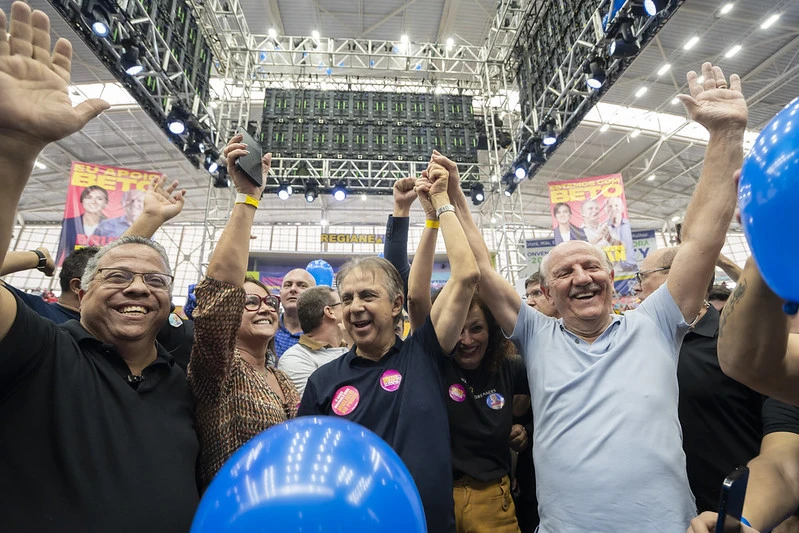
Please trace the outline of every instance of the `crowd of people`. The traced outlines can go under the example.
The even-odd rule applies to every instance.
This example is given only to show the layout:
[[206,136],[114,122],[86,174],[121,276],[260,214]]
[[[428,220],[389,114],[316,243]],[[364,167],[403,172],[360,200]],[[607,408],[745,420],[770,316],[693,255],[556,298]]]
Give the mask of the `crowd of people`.
[[[493,268],[488,247],[472,217],[454,161],[435,151],[421,176],[396,180],[383,257],[355,257],[338,270],[335,288],[319,285],[303,268],[287,272],[278,296],[247,272],[251,229],[263,190],[239,170],[235,162],[249,152],[238,135],[223,150],[237,199],[196,292],[191,321],[176,315],[171,301],[174,277],[165,250],[151,237],[182,210],[186,191],[158,177],[130,206],[122,237],[102,247],[85,247],[67,254],[59,274],[61,295],[50,304],[2,282],[0,305],[0,510],[4,531],[188,531],[202,493],[229,457],[259,432],[298,416],[326,415],[346,418],[373,430],[397,452],[415,480],[430,533],[465,532],[710,532],[715,526],[719,490],[726,475],[747,462],[751,471],[742,531],[792,531],[799,492],[799,339],[751,259],[742,271],[720,253],[734,212],[747,112],[739,78],[705,62],[701,74],[688,72],[689,95],[680,96],[691,118],[710,132],[702,173],[687,209],[680,246],[651,253],[637,268],[635,289],[642,304],[620,316],[612,312],[614,268],[597,243],[623,241],[630,228],[618,204],[608,203],[609,223],[596,226],[598,205],[583,205],[585,227],[572,226],[568,204],[555,206],[557,244],[526,283],[523,296]],[[0,224],[1,275],[34,268],[53,276],[56,265],[47,250],[9,251],[14,215],[39,152],[48,144],[76,132],[108,106],[93,98],[73,107],[68,97],[72,46],[61,38],[51,48],[49,19],[21,2],[13,3],[9,19],[0,11]],[[446,247],[452,274],[440,292],[430,294],[434,254],[439,233]],[[412,263],[408,260],[409,213],[417,201],[425,213],[426,225]],[[713,284],[717,265],[738,283],[733,292]],[[100,228],[102,222],[87,207],[83,226]],[[84,201],[100,205],[104,198],[90,190]],[[411,334],[400,335],[406,310]],[[270,171],[271,155],[262,158],[264,175]]]

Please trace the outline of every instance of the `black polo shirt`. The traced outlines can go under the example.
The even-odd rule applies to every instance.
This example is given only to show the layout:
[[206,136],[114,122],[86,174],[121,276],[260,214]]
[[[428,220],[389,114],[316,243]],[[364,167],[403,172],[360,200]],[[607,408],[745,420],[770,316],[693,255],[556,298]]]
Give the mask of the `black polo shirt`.
[[399,455],[410,472],[420,492],[430,533],[446,533],[455,531],[449,434],[442,379],[439,370],[439,359],[444,357],[429,317],[425,323],[403,342],[398,336],[394,345],[378,362],[357,356],[354,347],[345,355],[317,369],[309,378],[297,416],[318,415],[340,416],[367,427],[386,441]]
[[767,397],[764,402],[762,411],[763,419],[763,436],[773,433],[780,432],[799,434],[799,407],[781,402],[772,398]]
[[157,359],[143,371],[144,380],[135,389],[127,383],[128,367],[112,346],[101,343],[75,321],[59,326],[40,316],[18,300],[16,320],[0,346],[0,530],[18,532],[183,532],[188,531],[199,498],[194,474],[198,450],[191,395],[184,374],[160,346]]
[[524,363],[518,356],[504,359],[496,371],[489,371],[482,366],[472,370],[462,369],[453,358],[443,362],[452,449],[452,461],[455,478],[465,474],[482,481],[496,480],[511,473],[509,438],[513,420],[513,396],[517,394],[530,395]]
[[696,499],[699,512],[717,510],[720,488],[725,477],[737,467],[745,464],[759,453],[762,430],[762,416],[763,396],[722,373],[718,360],[717,351],[719,312],[711,305],[704,316],[684,338],[678,361],[679,405],[679,417],[683,432],[683,445],[686,456],[688,480]]

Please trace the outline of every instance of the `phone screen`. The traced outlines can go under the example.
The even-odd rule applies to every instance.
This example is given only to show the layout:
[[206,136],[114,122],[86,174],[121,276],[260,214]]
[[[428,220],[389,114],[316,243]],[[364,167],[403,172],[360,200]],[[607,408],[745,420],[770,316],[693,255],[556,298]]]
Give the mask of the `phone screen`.
[[749,472],[748,467],[739,467],[725,479],[722,485],[718,516],[715,533],[740,533],[741,529],[741,525],[740,521],[742,514],[748,479]]
[[249,154],[238,159],[236,164],[241,171],[255,184],[260,187],[262,184],[262,149],[259,142],[255,139],[245,130],[241,130],[237,132],[243,136],[242,143],[246,144]]

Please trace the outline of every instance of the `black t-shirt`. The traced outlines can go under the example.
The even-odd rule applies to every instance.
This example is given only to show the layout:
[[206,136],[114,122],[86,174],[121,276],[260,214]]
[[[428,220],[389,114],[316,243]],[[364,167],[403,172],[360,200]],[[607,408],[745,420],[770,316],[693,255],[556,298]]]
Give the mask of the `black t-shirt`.
[[43,318],[17,300],[17,317],[0,346],[0,530],[19,532],[77,531],[86,532],[187,532],[199,499],[194,472],[199,448],[195,427],[192,399],[184,373],[167,353],[160,349],[156,360],[143,370],[144,379],[135,390],[125,379],[130,370],[114,348],[94,338],[74,320],[60,326]]
[[524,363],[520,357],[511,357],[503,360],[497,371],[489,372],[481,366],[474,370],[467,370],[458,366],[454,359],[449,358],[442,362],[449,420],[453,470],[455,477],[465,474],[482,481],[494,480],[510,474],[510,459],[509,437],[513,421],[513,395],[518,394],[530,395]]
[[339,416],[362,425],[376,433],[394,449],[407,467],[419,490],[430,533],[446,533],[455,531],[449,434],[442,379],[439,370],[439,358],[444,358],[430,318],[404,342],[397,337],[394,345],[378,362],[357,356],[354,347],[345,355],[317,369],[309,378],[297,416],[320,415]]
[[190,358],[193,345],[194,331],[194,326],[193,321],[182,319],[174,313],[170,313],[168,319],[160,329],[157,336],[157,340],[172,357],[180,368],[186,371]]
[[699,512],[717,510],[721,485],[725,477],[739,466],[745,465],[758,454],[762,435],[762,414],[763,396],[725,375],[721,370],[718,360],[717,351],[719,313],[712,305],[695,327],[685,336],[680,353],[678,367],[679,399],[679,417],[683,432],[683,445],[686,457],[689,482],[696,499]]
[[763,436],[773,433],[780,432],[799,434],[799,407],[781,402],[772,398],[767,398],[764,402],[762,411],[763,421]]
[[80,320],[80,312],[64,307],[56,302],[52,303],[45,301],[39,296],[26,293],[12,286],[6,284],[5,286],[29,307],[35,311],[40,315],[52,321],[57,324],[61,324],[71,320]]

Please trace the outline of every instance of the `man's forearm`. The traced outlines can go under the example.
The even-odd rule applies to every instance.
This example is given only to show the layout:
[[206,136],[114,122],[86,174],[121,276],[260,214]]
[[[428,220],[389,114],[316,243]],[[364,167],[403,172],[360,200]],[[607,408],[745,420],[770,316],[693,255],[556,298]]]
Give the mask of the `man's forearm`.
[[748,485],[743,511],[743,515],[757,531],[769,531],[778,525],[787,517],[794,513],[799,503],[796,496],[797,489],[792,481],[785,477],[779,465],[767,457],[757,457],[748,464],[750,471]]
[[2,191],[0,195],[0,257],[5,257],[9,249],[12,231],[20,198],[30,176],[35,162],[35,157],[21,157],[26,151],[20,150],[17,154],[12,142],[4,146],[0,144],[0,165],[3,169],[3,178],[0,184]]
[[742,274],[742,269],[735,263],[729,258],[722,254],[719,254],[719,257],[717,261],[716,265],[723,270],[732,281],[736,283],[738,282]]
[[151,239],[158,229],[163,225],[164,221],[159,218],[145,215],[139,216],[123,234],[123,236],[132,235],[139,236]]
[[38,255],[32,251],[9,251],[6,255],[2,265],[0,268],[0,276],[2,276],[13,273],[37,268],[39,261]]

